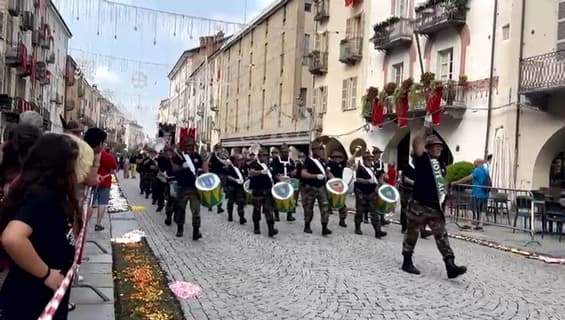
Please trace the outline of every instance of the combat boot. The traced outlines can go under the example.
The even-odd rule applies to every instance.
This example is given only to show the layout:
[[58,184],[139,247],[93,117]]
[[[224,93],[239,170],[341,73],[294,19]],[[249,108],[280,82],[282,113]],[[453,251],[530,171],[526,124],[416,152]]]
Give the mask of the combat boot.
[[242,225],[244,225],[247,221],[244,216],[244,214],[240,213],[239,216],[239,223]]
[[305,223],[304,232],[307,233],[311,234],[312,232],[310,225],[310,222],[307,222]]
[[382,231],[380,226],[374,224],[373,227],[375,232],[375,236],[378,240],[379,239],[387,235],[387,232]]
[[363,218],[363,223],[367,224],[369,223],[369,219],[368,214],[369,213],[365,212]]
[[333,234],[332,233],[332,231],[326,226],[329,224],[325,223],[322,223],[322,235],[324,236]]
[[361,221],[355,221],[355,234],[360,235],[362,235],[363,234],[361,230]]
[[259,221],[253,221],[254,225],[254,234],[261,234],[260,229],[260,225]]
[[272,222],[268,222],[268,236],[271,237],[276,236],[274,235],[278,234],[278,230],[274,228],[274,221]]
[[198,239],[202,238],[202,234],[199,231],[199,227],[193,227],[193,238],[191,238],[195,241],[200,240]]
[[233,211],[228,210],[228,221],[231,222],[233,221]]
[[403,260],[403,264],[401,268],[404,271],[408,273],[418,275],[421,273],[414,265],[412,259],[412,255],[410,254],[403,254],[404,258]]
[[292,212],[288,212],[287,215],[287,221],[291,222],[297,220],[293,217]]
[[450,279],[452,279],[464,274],[467,272],[467,268],[464,266],[459,266],[455,265],[454,261],[454,257],[449,257],[444,260],[445,262],[447,272],[449,280]]
[[170,226],[172,223],[171,215],[170,217],[168,214],[165,220],[165,225]]
[[340,218],[339,225],[341,227],[342,227],[346,228],[347,226],[346,222],[344,221],[347,219],[343,218]]
[[182,224],[178,224],[177,226],[177,230],[176,237],[183,237],[184,229],[184,228]]
[[280,221],[280,217],[279,212],[280,211],[276,210],[274,212],[274,221],[278,221],[276,222]]

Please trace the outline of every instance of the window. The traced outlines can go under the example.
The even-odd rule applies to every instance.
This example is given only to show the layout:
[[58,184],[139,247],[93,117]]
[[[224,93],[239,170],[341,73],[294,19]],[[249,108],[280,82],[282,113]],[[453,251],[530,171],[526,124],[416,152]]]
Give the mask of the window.
[[249,90],[251,90],[252,84],[252,72],[254,68],[253,59],[253,53],[250,53],[250,61],[248,75],[248,86]]
[[235,132],[238,132],[239,130],[239,99],[236,99],[235,104],[236,104],[235,109]]
[[254,42],[254,29],[251,30],[250,38],[250,42],[251,48],[253,48]]
[[357,83],[357,77],[354,77],[343,80],[342,95],[342,110],[345,111],[357,109],[356,108]]
[[281,127],[281,123],[282,109],[283,108],[282,103],[283,88],[283,84],[281,82],[279,85],[279,89],[278,106],[278,125],[279,129]]
[[[325,114],[327,111],[327,88],[325,85],[324,87],[320,87],[316,89],[314,96],[318,96],[317,99],[319,103],[319,110],[315,110],[321,114]],[[313,107],[316,108],[316,106]]]
[[303,65],[307,65],[308,63],[308,57],[310,53],[310,34],[305,34],[304,39],[304,50],[302,62]]
[[281,38],[281,46],[280,65],[280,75],[282,76],[284,73],[284,67],[285,49],[285,34],[283,31]]
[[509,40],[510,36],[510,26],[511,25],[507,24],[502,27],[502,34],[503,40]]
[[267,82],[266,81],[267,69],[267,65],[268,45],[269,44],[265,43],[264,50],[264,57],[263,74],[263,83]]
[[283,22],[282,20],[283,27],[286,23],[287,17],[287,5],[285,4],[283,8]]
[[251,125],[251,95],[248,95],[247,112],[247,124],[246,129],[249,130]]
[[229,64],[226,71],[226,79],[227,77],[226,86],[226,97],[229,98],[230,94],[230,69]]
[[364,35],[363,34],[362,15],[357,15],[357,16],[350,18],[347,19],[346,26],[346,37],[347,39],[356,38],[360,38]]
[[262,103],[261,120],[261,129],[264,129],[264,118],[265,114],[266,92],[264,88],[262,91]]
[[237,76],[236,91],[238,95],[240,91],[240,82],[241,66],[241,60],[238,60],[238,65]]
[[229,105],[226,101],[226,105],[225,110],[226,108],[225,115],[225,125],[224,132],[228,132],[228,127],[229,111]]
[[302,107],[306,105],[307,97],[307,88],[300,88],[300,91],[298,101],[299,99],[298,104],[301,108]]
[[327,52],[328,42],[328,33],[326,32],[322,32],[324,33],[318,33],[316,34],[315,45],[315,50],[318,51],[323,52]]
[[557,39],[557,49],[558,51],[563,50],[565,50],[565,1],[563,0],[559,0],[558,7],[558,18]]
[[395,12],[393,15],[400,17],[406,17],[407,15],[407,0],[395,0],[397,1],[396,3]]
[[403,63],[397,63],[399,64],[395,64],[392,66],[393,70],[393,77],[394,77],[393,81],[398,85],[400,85],[403,79]]
[[267,41],[269,30],[269,20],[268,17],[265,23],[265,40]]
[[304,10],[307,12],[311,12],[312,4],[313,1],[311,0],[305,0],[305,5]]
[[445,81],[453,79],[453,47],[448,49],[444,50],[438,52],[437,66],[437,70],[438,80]]

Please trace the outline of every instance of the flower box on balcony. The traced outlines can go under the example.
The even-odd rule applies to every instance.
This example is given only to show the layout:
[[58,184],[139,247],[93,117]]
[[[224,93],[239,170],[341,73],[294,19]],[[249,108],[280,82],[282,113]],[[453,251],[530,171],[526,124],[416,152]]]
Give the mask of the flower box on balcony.
[[457,27],[466,24],[466,14],[468,9],[466,6],[466,1],[445,0],[441,1],[437,1],[431,2],[421,7],[417,8],[416,13],[415,31],[422,34],[430,35],[450,27]]
[[328,54],[327,52],[317,51],[313,51],[310,56],[309,59],[309,69],[310,73],[317,75],[322,75],[327,73],[328,65]]

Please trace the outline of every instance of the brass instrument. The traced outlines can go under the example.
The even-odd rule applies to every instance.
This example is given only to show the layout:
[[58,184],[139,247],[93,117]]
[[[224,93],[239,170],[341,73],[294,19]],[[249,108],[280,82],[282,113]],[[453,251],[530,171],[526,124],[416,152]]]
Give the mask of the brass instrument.
[[358,157],[362,154],[367,151],[367,144],[364,140],[360,138],[356,138],[350,143],[349,150],[352,155],[353,158]]

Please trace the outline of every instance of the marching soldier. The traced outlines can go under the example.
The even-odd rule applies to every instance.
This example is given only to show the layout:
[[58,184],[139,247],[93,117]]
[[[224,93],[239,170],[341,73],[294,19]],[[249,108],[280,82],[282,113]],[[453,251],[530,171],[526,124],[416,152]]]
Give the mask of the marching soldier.
[[227,206],[228,216],[228,221],[233,221],[233,214],[234,204],[237,204],[237,211],[240,219],[239,221],[242,225],[246,223],[246,220],[244,216],[245,200],[243,185],[245,179],[245,175],[243,171],[243,166],[244,160],[241,154],[235,154],[230,157],[230,163],[226,170],[226,196],[228,200]]
[[[148,149],[147,154],[148,152],[148,157],[143,161],[142,168],[143,172],[142,177],[142,192],[145,193],[145,197],[147,200],[152,192],[152,186],[158,172],[158,165],[156,159],[156,155],[157,155],[156,151],[152,149]],[[155,201],[152,203],[154,204],[157,202]]]
[[[292,178],[296,176],[296,165],[294,161],[290,158],[289,148],[286,144],[282,144],[280,151],[280,156],[278,153],[274,154],[271,162],[271,166],[274,177],[276,182],[288,181],[292,176]],[[292,216],[293,212],[287,212],[287,221],[293,221],[297,220]],[[275,216],[275,221],[279,221],[279,213],[277,209],[274,210]]]
[[172,161],[176,166],[175,178],[177,182],[177,199],[174,214],[174,219],[177,225],[177,237],[182,237],[184,233],[184,227],[186,216],[186,206],[190,201],[190,209],[192,214],[193,240],[201,239],[202,235],[199,231],[201,221],[200,216],[200,199],[195,186],[196,178],[202,170],[203,163],[202,158],[195,150],[195,142],[193,138],[186,136],[180,143],[179,149]]
[[317,199],[321,214],[322,234],[324,236],[332,234],[332,231],[328,228],[329,216],[330,213],[328,197],[325,187],[327,180],[327,174],[326,170],[327,166],[322,158],[324,152],[324,148],[319,142],[315,141],[311,143],[312,156],[305,159],[303,168],[301,174],[304,183],[302,200],[304,209],[305,221],[304,233],[312,233],[310,225],[313,218],[315,202]]
[[445,167],[439,160],[443,147],[442,141],[434,134],[425,139],[421,136],[416,137],[413,142],[415,173],[415,180],[413,198],[407,213],[407,231],[404,237],[403,247],[402,251],[404,258],[402,270],[412,274],[420,274],[419,270],[413,265],[412,257],[421,227],[427,225],[431,228],[438,248],[443,257],[446,267],[448,278],[454,278],[465,273],[468,269],[463,266],[457,266],[454,262],[454,254],[449,244],[447,232],[445,226],[445,218],[443,213],[444,203],[447,193],[447,189],[444,181]]
[[[401,172],[400,179],[399,189],[401,197],[400,201],[401,203],[401,213],[400,217],[401,227],[401,233],[406,233],[407,227],[407,216],[411,199],[412,199],[415,177],[415,170],[414,166],[410,163],[408,163]],[[420,236],[423,240],[432,235],[431,231],[426,230],[423,225],[420,231]]]
[[254,203],[253,215],[254,231],[255,234],[260,234],[260,227],[261,213],[264,213],[268,228],[268,233],[269,237],[273,237],[274,235],[278,234],[278,230],[274,228],[275,223],[273,215],[273,201],[271,191],[273,179],[272,174],[268,167],[267,163],[269,156],[268,150],[260,148],[257,159],[250,163],[248,169],[250,180],[250,187],[253,193]]
[[[347,167],[347,160],[345,155],[341,150],[336,149],[331,152],[330,158],[328,162],[328,167],[327,169],[333,178],[338,178],[343,179],[343,174],[344,168]],[[346,228],[347,226],[346,221],[347,213],[347,209],[348,208],[344,207],[339,210],[339,226]]]
[[363,217],[370,214],[371,222],[374,229],[376,238],[381,238],[387,235],[387,233],[381,230],[381,223],[380,216],[375,207],[375,199],[377,195],[378,178],[376,174],[373,170],[373,157],[370,152],[365,152],[362,157],[362,161],[359,165],[356,172],[355,190],[356,198],[356,205],[357,209],[355,217],[355,233],[361,235],[361,224]]
[[[380,184],[384,183],[385,170],[385,166],[382,160],[382,155],[383,153],[381,149],[377,147],[373,147],[373,149],[372,153],[374,158],[374,162],[373,169],[375,174],[377,178],[378,183]],[[380,215],[381,223],[382,226],[390,224],[390,221],[386,220],[384,215]],[[364,223],[368,223],[367,219]]]
[[[222,153],[222,148],[220,144],[216,144],[209,160],[209,164],[210,172],[216,174],[220,179],[224,186],[226,182],[225,175],[225,171],[228,165],[227,160],[228,159],[224,159],[220,153]],[[217,207],[217,213],[220,214],[224,212],[221,202]],[[211,208],[208,209],[211,211]]]

